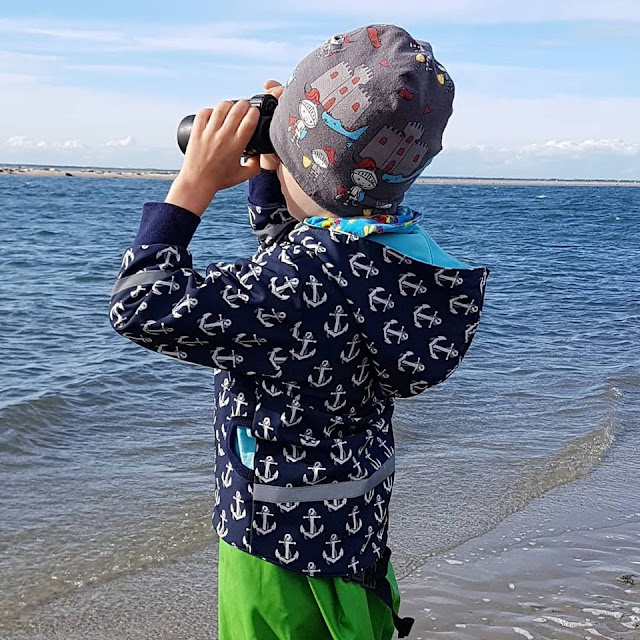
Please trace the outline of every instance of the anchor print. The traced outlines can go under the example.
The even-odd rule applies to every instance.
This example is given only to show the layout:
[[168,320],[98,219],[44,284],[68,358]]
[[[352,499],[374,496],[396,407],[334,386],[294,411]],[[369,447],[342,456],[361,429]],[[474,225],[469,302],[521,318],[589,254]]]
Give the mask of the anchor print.
[[342,271],[339,271],[337,275],[332,272],[334,265],[328,262],[324,262],[321,267],[323,271],[328,277],[336,282],[339,286],[344,287],[348,286],[348,282],[342,274]]
[[465,343],[469,342],[475,334],[479,325],[479,320],[469,325],[466,325],[464,337]]
[[351,473],[347,476],[352,480],[360,480],[368,476],[368,471],[364,470],[359,460],[355,458],[353,460],[353,467],[358,471],[355,474]]
[[313,472],[313,475],[311,479],[308,478],[308,474],[306,472],[303,476],[303,482],[308,485],[315,485],[325,480],[326,480],[326,476],[320,477],[320,471],[326,471],[326,467],[322,466],[322,462],[317,461],[313,464],[314,465],[306,468]]
[[221,477],[224,488],[228,488],[231,484],[232,480],[232,475],[233,467],[231,462],[229,461],[227,464],[223,473]]
[[198,302],[197,298],[192,298],[187,292],[184,297],[173,307],[171,313],[172,317],[178,319],[183,317],[183,309],[186,313],[190,313],[195,306],[197,306]]
[[246,510],[242,506],[245,502],[242,498],[240,493],[237,489],[233,498],[233,502],[230,509],[232,516],[235,520],[239,520],[243,519],[246,515]]
[[320,295],[320,288],[324,286],[314,275],[310,275],[306,284],[311,290],[311,296],[307,295],[306,289],[303,293],[303,298],[307,305],[315,308],[325,303],[328,299],[328,295],[325,291]]
[[[397,364],[399,370],[403,372],[411,371],[413,373],[421,372],[425,370],[425,365],[421,361],[419,357],[415,356],[414,351],[407,351],[402,354],[398,359]],[[411,357],[416,357],[415,361],[410,360]]]
[[329,314],[334,320],[333,327],[331,327],[328,321],[324,323],[324,329],[328,337],[336,337],[346,332],[349,328],[349,322],[342,324],[341,319],[348,317],[341,305],[337,305],[334,311]]
[[306,457],[307,453],[304,449],[297,447],[299,445],[291,444],[283,447],[283,455],[288,462],[293,463],[298,462]]
[[368,379],[369,375],[368,371],[369,367],[369,363],[368,358],[365,357],[362,361],[357,367],[357,373],[354,373],[351,378],[352,381],[355,386],[360,386]]
[[300,527],[300,531],[306,539],[312,539],[316,537],[321,534],[324,530],[324,524],[321,524],[319,528],[316,525],[315,520],[321,520],[321,516],[317,514],[316,510],[313,508],[309,508],[307,515],[302,518],[309,521],[309,528],[305,529],[303,523]]
[[[325,400],[325,407],[330,411],[337,411],[342,408],[346,405],[346,397],[347,393],[343,388],[342,384],[338,384],[334,391],[329,394],[334,397],[333,403],[330,403],[329,400]],[[342,396],[346,396],[344,400],[340,400]]]
[[269,282],[269,288],[274,295],[281,300],[288,300],[294,292],[295,293],[300,282],[298,278],[291,278],[285,275],[283,278],[284,282],[282,284],[278,284],[278,277],[276,276],[272,277]]
[[376,287],[371,289],[369,295],[369,301],[370,309],[375,312],[379,310],[375,303],[382,305],[382,311],[385,312],[389,309],[392,309],[394,306],[394,302],[392,299],[392,294],[389,294],[386,299],[380,297],[380,294],[385,294],[386,292],[383,287]]
[[442,320],[438,315],[438,311],[434,311],[432,315],[424,313],[426,309],[427,310],[431,309],[430,305],[424,304],[415,308],[413,315],[414,323],[418,328],[422,328],[421,320],[429,320],[428,328],[432,328],[434,325],[436,326],[441,324]]
[[224,368],[225,363],[228,366],[235,367],[239,363],[243,362],[244,358],[242,355],[236,355],[235,351],[232,350],[230,354],[224,356],[224,347],[219,346],[215,348],[211,354],[211,358],[216,365],[216,366]]
[[164,258],[163,262],[159,263],[158,265],[161,270],[166,270],[170,267],[177,266],[172,263],[172,257],[176,258],[176,263],[181,261],[181,256],[179,252],[176,247],[171,246],[167,246],[157,252],[155,256],[156,260],[162,257]]
[[359,259],[366,259],[366,254],[359,252],[354,254],[349,258],[349,262],[352,272],[357,278],[364,274],[366,280],[371,276],[375,276],[379,274],[379,269],[375,267],[373,261],[369,261],[369,263],[359,262]]
[[164,344],[160,344],[162,345],[158,345],[156,349],[157,353],[165,355],[181,360],[185,360],[187,357],[187,352],[181,351],[177,347],[171,351],[168,345]]
[[[322,553],[323,557],[327,563],[334,564],[343,557],[344,553],[344,549],[338,546],[341,542],[336,533],[331,535],[330,540],[324,544],[331,547],[331,555],[327,554],[325,549]],[[339,551],[336,549],[339,548]]]
[[[212,322],[208,322],[209,318],[214,314],[207,312],[202,316],[198,322],[198,326],[201,331],[207,335],[211,336],[215,336],[219,333],[223,333],[231,326],[232,322],[230,319],[223,318],[222,314],[218,314],[218,319]],[[220,332],[217,332],[219,328]]]
[[413,272],[408,272],[399,277],[399,290],[402,296],[407,296],[410,292],[414,297],[427,292],[427,287],[423,285],[423,281],[412,282],[408,279],[417,277]]
[[263,309],[256,309],[256,315],[257,319],[267,328],[271,328],[275,326],[275,322],[282,323],[286,318],[286,313],[282,311],[276,311],[275,309],[271,309],[271,311],[267,311]]
[[329,366],[329,360],[323,360],[321,364],[314,367],[314,371],[318,371],[317,378],[314,378],[313,374],[309,374],[308,378],[308,382],[313,386],[317,388],[323,387],[330,383],[332,379],[332,376],[326,376],[326,372],[329,372],[333,370],[333,368]]
[[347,343],[347,347],[340,353],[340,360],[345,364],[352,361],[360,355],[360,349],[359,345],[361,341],[360,333],[356,333],[352,339]]
[[[253,528],[261,535],[265,535],[274,531],[277,527],[275,520],[270,526],[269,522],[269,518],[274,515],[269,509],[268,505],[263,505],[261,509],[259,514],[256,514],[256,518],[252,524]],[[258,522],[258,518],[262,518],[262,522],[260,525]]]
[[286,409],[290,409],[289,415],[285,411],[281,415],[281,421],[284,426],[288,428],[297,425],[303,420],[301,415],[303,411],[299,394],[292,399],[290,404],[286,405]]
[[[452,313],[457,314],[459,309],[464,309],[465,311],[464,315],[467,315],[472,312],[474,313],[478,312],[479,309],[474,300],[470,299],[467,295],[464,294],[450,299],[450,309]],[[471,300],[468,302],[463,302],[466,300]]]
[[440,345],[439,343],[447,340],[446,336],[438,336],[431,340],[429,344],[429,349],[431,357],[437,360],[440,359],[438,353],[446,354],[445,360],[449,360],[450,357],[456,357],[458,353],[453,342],[451,342],[451,346],[447,347]]
[[274,427],[271,424],[271,420],[269,416],[265,416],[261,421],[257,423],[263,429],[262,438],[266,440],[269,440],[273,441],[277,438],[270,436],[269,432],[274,431]]
[[259,346],[267,342],[267,338],[258,337],[255,333],[251,336],[247,336],[249,335],[244,333],[240,333],[232,340],[236,343],[242,346],[250,348],[254,346]]
[[347,441],[339,439],[332,444],[331,448],[338,448],[338,454],[335,454],[332,450],[330,453],[330,458],[337,464],[342,465],[352,458],[353,454],[352,449],[348,449],[345,453],[344,445],[347,444]]
[[[249,295],[239,290],[234,290],[233,285],[229,284],[225,286],[225,288],[222,293],[222,298],[230,307],[235,309],[239,308],[241,304],[246,303],[249,299]],[[238,300],[242,301],[239,304]]]
[[352,522],[347,521],[346,525],[346,529],[349,534],[353,535],[358,532],[362,528],[363,524],[362,519],[357,516],[359,509],[358,505],[354,505],[354,506],[349,514],[349,517],[352,518]]
[[314,562],[310,561],[305,569],[302,569],[302,572],[307,574],[311,577],[314,577],[317,572],[318,574],[321,570],[317,568]]
[[149,320],[143,324],[141,328],[145,333],[150,334],[168,334],[174,331],[173,327],[165,327],[165,323],[161,322],[159,328],[152,328],[156,324],[156,320]]
[[277,548],[274,554],[281,563],[289,564],[294,561],[299,557],[299,552],[296,550],[294,554],[291,553],[291,547],[297,544],[290,533],[284,534],[284,539],[279,541],[279,543],[284,545],[284,556],[280,552]]
[[163,295],[163,288],[166,288],[168,293],[179,290],[180,286],[179,283],[175,282],[173,275],[170,280],[156,280],[153,284],[151,288],[152,293],[156,295]]
[[376,499],[374,506],[378,509],[374,514],[375,520],[380,524],[383,522],[387,514],[385,501],[380,494],[377,494]]
[[344,498],[345,499],[324,500],[324,505],[331,511],[337,511],[346,505],[348,499]]
[[313,436],[313,433],[311,429],[307,429],[304,433],[300,435],[300,441],[302,446],[315,447],[319,445],[321,441]]
[[366,536],[365,534],[366,539],[360,550],[360,554],[363,554],[371,539],[374,535],[375,533],[372,526],[370,525],[369,524],[367,531]]
[[253,263],[249,263],[248,268],[248,272],[239,277],[238,280],[242,285],[245,289],[251,290],[255,284],[248,281],[252,278],[257,282],[260,280],[262,273],[263,268],[259,265]]
[[227,519],[226,511],[223,509],[220,515],[220,521],[215,529],[217,533],[220,538],[225,538],[228,533],[228,528],[226,527]]
[[399,329],[394,328],[398,323],[398,321],[394,319],[387,321],[383,326],[383,331],[384,339],[385,343],[390,344],[394,343],[391,338],[397,338],[396,344],[399,344],[409,338],[409,334],[405,330],[404,325]]
[[[127,320],[122,314],[125,310],[123,302],[119,301],[110,307],[110,319],[113,323],[114,327],[118,328],[126,324]],[[151,321],[151,325],[155,323],[155,321]]]
[[454,276],[445,275],[445,269],[440,269],[434,274],[435,282],[440,286],[445,286],[449,283],[450,289],[463,283],[463,279],[459,275],[459,271],[456,271]]
[[272,466],[277,466],[278,464],[273,457],[269,455],[265,459],[259,460],[264,464],[265,468],[264,473],[261,473],[259,469],[256,467],[255,474],[262,483],[268,483],[273,481],[278,478],[279,472],[277,469],[274,474],[270,471]]

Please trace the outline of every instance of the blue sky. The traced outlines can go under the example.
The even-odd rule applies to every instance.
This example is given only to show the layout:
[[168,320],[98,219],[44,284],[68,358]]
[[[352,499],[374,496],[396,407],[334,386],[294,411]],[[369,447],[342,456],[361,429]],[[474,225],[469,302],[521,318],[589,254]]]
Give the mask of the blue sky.
[[0,13],[0,162],[171,168],[178,168],[182,157],[175,144],[175,128],[182,116],[225,99],[257,94],[266,78],[287,79],[296,62],[330,36],[367,24],[393,22],[432,44],[437,58],[445,65],[456,83],[454,114],[445,134],[444,150],[426,171],[426,175],[453,175],[640,179],[640,3],[636,0],[578,1],[448,0],[438,7],[412,0],[389,2],[370,0],[365,4],[326,0],[320,6],[293,1],[217,3],[194,0],[187,3],[112,0],[106,3],[31,1],[27,3],[4,3]]

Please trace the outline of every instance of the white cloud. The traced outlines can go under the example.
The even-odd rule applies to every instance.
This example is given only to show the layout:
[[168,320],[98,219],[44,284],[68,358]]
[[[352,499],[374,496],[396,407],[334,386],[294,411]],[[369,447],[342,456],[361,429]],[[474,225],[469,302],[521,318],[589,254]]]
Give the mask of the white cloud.
[[626,156],[640,155],[640,143],[626,143],[622,140],[618,139],[588,139],[583,141],[563,140],[550,140],[540,144],[533,144],[527,145],[520,150],[520,153],[527,155],[540,156],[555,156],[559,155],[570,156],[578,156],[587,153],[607,153]]
[[62,144],[62,148],[67,149],[83,149],[84,145],[77,140],[73,139],[75,140],[67,140]]
[[134,146],[135,142],[132,136],[128,136],[124,138],[117,140],[111,140],[106,143],[105,146],[110,147],[129,147]]

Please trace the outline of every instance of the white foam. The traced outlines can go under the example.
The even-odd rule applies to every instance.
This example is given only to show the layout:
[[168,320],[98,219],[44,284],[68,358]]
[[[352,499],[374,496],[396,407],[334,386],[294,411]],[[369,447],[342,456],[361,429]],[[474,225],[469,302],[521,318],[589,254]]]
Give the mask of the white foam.
[[524,636],[529,640],[533,640],[534,636],[526,630],[519,627],[513,627],[514,632]]
[[586,612],[591,613],[598,616],[609,616],[619,620],[623,616],[622,612],[616,611],[611,611],[602,609],[588,608],[583,608],[582,611]]

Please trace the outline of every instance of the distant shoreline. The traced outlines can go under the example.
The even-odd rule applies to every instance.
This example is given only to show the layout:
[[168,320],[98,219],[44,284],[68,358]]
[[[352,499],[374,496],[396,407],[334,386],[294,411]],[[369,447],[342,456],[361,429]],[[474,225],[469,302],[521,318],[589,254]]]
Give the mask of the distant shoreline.
[[[172,180],[176,177],[177,171],[164,170],[75,167],[36,167],[9,165],[0,165],[0,175],[15,175],[37,177],[70,177],[93,178],[122,178]],[[416,180],[416,184],[444,185],[499,186],[578,186],[601,187],[640,187],[640,180],[602,180],[536,179],[504,178],[450,177],[423,177]]]

